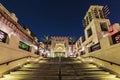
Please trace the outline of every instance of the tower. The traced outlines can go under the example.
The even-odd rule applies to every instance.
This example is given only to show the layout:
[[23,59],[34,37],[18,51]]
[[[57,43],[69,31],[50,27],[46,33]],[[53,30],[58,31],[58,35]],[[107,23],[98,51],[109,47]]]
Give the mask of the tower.
[[84,31],[85,35],[85,39],[86,39],[84,43],[85,45],[85,46],[89,47],[94,44],[99,43],[99,41],[100,39],[108,34],[108,30],[110,23],[109,19],[107,19],[107,14],[109,13],[107,7],[106,8],[103,6],[94,5],[90,6],[90,7],[87,12],[84,18],[83,23],[85,28]]

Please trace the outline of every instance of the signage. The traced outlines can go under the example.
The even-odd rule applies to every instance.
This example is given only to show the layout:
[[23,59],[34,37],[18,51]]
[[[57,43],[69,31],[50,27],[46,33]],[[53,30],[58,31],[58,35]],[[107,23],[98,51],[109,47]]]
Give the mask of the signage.
[[113,44],[120,43],[120,31],[118,32],[113,35],[112,34],[112,38]]
[[100,44],[101,43],[98,43],[90,47],[90,50],[91,52],[101,49]]
[[30,46],[21,41],[19,43],[19,48],[24,49],[22,50],[30,51]]

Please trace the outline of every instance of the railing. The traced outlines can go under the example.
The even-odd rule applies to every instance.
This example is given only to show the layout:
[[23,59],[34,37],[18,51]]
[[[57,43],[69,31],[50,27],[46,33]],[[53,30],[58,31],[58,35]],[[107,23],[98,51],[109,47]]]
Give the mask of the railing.
[[7,65],[12,62],[15,61],[26,58],[31,57],[33,56],[26,56],[24,57],[23,57],[12,60],[1,63],[0,64],[0,65],[7,64]]
[[59,57],[59,80],[61,80],[61,57]]
[[120,64],[113,62],[106,60],[96,57],[92,56],[88,56],[90,57],[98,59],[106,62],[112,64],[110,65],[114,64],[118,66],[120,66]]

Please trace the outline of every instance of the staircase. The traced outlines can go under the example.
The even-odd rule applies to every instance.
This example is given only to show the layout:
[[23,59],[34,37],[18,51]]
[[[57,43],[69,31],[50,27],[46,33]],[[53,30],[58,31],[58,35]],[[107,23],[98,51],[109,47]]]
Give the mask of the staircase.
[[81,63],[83,62],[76,60],[78,59],[62,58],[60,61],[62,62],[60,63],[59,64],[59,59],[57,58],[51,58],[53,59],[49,58],[51,59],[44,59],[39,61],[39,63],[32,63],[25,65],[21,68],[13,72],[10,72],[10,74],[7,74],[3,76],[4,77],[0,79],[1,80],[120,80],[120,79],[116,78],[116,75],[111,74],[103,69],[98,68],[97,66],[89,63]]

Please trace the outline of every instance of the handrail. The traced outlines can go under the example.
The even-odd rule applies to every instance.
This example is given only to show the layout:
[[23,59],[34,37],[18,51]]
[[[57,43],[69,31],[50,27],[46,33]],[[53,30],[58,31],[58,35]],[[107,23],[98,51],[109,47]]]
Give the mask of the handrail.
[[114,64],[118,66],[120,66],[120,64],[116,63],[106,60],[96,57],[92,56],[88,56],[94,58],[107,62],[111,64],[111,65]]
[[61,57],[59,57],[59,80],[61,80]]
[[24,57],[23,57],[12,60],[1,63],[0,64],[0,65],[7,64],[7,65],[11,62],[18,60],[25,58],[32,57],[30,56],[26,56]]

